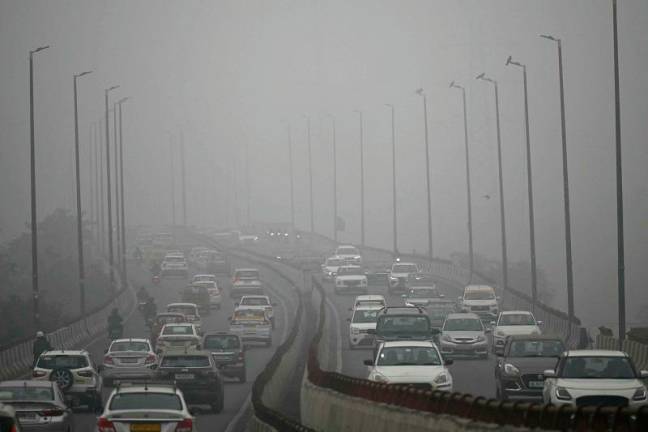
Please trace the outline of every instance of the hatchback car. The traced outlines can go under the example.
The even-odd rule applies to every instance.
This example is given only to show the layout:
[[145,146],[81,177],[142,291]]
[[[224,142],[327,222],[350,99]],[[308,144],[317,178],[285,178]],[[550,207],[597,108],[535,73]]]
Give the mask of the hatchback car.
[[0,403],[13,407],[24,431],[67,432],[72,429],[72,414],[65,401],[62,393],[55,382],[33,381],[5,381],[0,383]]
[[440,347],[441,351],[445,357],[471,357],[488,358],[488,343],[485,329],[480,318],[476,314],[470,313],[454,313],[447,316],[441,331],[440,342]]
[[238,335],[227,332],[216,332],[205,335],[203,339],[203,349],[211,353],[212,357],[223,376],[236,378],[241,382],[246,382],[246,364],[245,347],[241,339]]
[[104,380],[104,385],[111,386],[114,380],[122,380],[136,378],[151,378],[155,375],[158,359],[148,339],[141,339],[131,338],[129,339],[118,339],[113,341],[105,353],[101,370],[101,374]]
[[499,314],[497,321],[490,322],[493,327],[493,352],[497,354],[502,352],[505,342],[506,337],[512,335],[539,335],[542,333],[540,327],[543,321],[536,321],[532,313],[528,311],[504,311]]

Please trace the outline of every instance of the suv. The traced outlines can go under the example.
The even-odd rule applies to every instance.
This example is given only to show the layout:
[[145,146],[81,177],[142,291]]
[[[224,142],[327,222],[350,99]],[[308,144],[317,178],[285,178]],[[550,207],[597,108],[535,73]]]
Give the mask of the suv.
[[498,303],[499,299],[496,295],[493,287],[485,285],[469,285],[464,288],[464,292],[463,296],[458,297],[458,307],[461,312],[474,313],[478,315],[481,319],[490,321],[496,318],[499,312],[499,307]]
[[180,253],[167,253],[163,260],[161,264],[161,270],[160,277],[171,276],[177,276],[188,277],[188,266],[184,254]]
[[410,278],[420,273],[420,268],[417,263],[407,262],[395,262],[392,266],[388,281],[389,282],[388,289],[389,293],[393,293],[399,291],[404,291],[408,289]]
[[245,348],[241,339],[238,335],[226,332],[216,332],[205,335],[203,339],[203,349],[210,352],[214,360],[222,375],[229,377],[234,377],[243,383],[246,381],[246,371]]
[[361,267],[357,265],[345,265],[339,267],[336,275],[334,279],[334,290],[337,295],[343,292],[351,292],[358,291],[366,294],[368,290],[368,284],[367,277]]
[[176,351],[169,351],[162,356],[158,370],[158,379],[175,381],[176,385],[181,389],[185,399],[188,403],[199,404],[207,404],[211,406],[213,412],[220,413],[224,407],[224,388],[221,375],[214,360],[209,352],[185,349]]
[[379,312],[375,330],[369,329],[367,334],[375,334],[374,348],[376,348],[383,342],[397,340],[414,340],[433,341],[439,330],[432,327],[430,320],[424,309],[417,307],[386,307]]
[[539,335],[542,333],[540,327],[543,321],[536,321],[532,313],[528,311],[504,311],[499,314],[497,321],[492,321],[491,324],[493,327],[493,352],[497,354],[503,350],[506,338],[512,335]]
[[99,371],[87,350],[54,350],[42,353],[35,364],[32,374],[32,379],[36,380],[56,382],[65,395],[76,404],[85,403],[90,410],[97,411],[101,409],[102,400],[101,396],[103,381]]

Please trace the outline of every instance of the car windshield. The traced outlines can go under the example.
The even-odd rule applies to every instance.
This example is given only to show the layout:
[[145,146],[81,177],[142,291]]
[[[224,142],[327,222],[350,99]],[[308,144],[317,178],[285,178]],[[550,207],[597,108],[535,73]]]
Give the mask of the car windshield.
[[337,276],[356,275],[365,275],[360,267],[341,267],[338,269]]
[[418,271],[416,265],[410,264],[396,264],[392,266],[392,272],[395,273],[414,273]]
[[338,255],[360,255],[360,253],[358,249],[354,247],[348,246],[346,247],[341,247],[337,248],[336,253]]
[[472,291],[466,291],[464,294],[464,300],[490,300],[495,299],[495,296],[493,292],[489,290],[482,290],[474,291],[470,290]]
[[216,336],[209,336],[205,338],[204,345],[204,350],[225,350],[240,349],[240,342],[239,338],[233,335],[218,335]]
[[196,308],[192,306],[170,306],[167,308],[168,312],[175,312],[180,313],[184,315],[191,315],[195,316],[196,314]]
[[263,310],[247,309],[240,309],[235,312],[232,321],[252,321],[257,322],[266,320],[265,314]]
[[259,279],[259,272],[256,270],[240,270],[236,272],[236,278],[241,279]]
[[452,318],[445,321],[443,329],[445,331],[483,331],[483,325],[479,319],[471,318]]
[[169,325],[165,326],[162,332],[163,335],[193,335],[193,330],[191,326],[185,325]]
[[377,306],[384,307],[386,303],[382,300],[357,300],[355,304],[356,307],[365,306]]
[[419,365],[442,365],[439,354],[435,348],[422,346],[400,346],[398,347],[386,347],[379,353],[377,364],[379,366],[396,366]]
[[185,258],[181,257],[166,257],[165,260],[167,262],[177,263],[181,263],[185,262]]
[[510,357],[558,357],[565,349],[565,348],[561,340],[513,340],[511,344],[508,355]]
[[244,298],[242,299],[240,304],[242,305],[253,306],[265,306],[269,305],[269,303],[267,299],[262,297],[247,297],[249,298]]
[[216,282],[209,280],[204,280],[200,281],[196,281],[192,284],[194,288],[212,288],[216,286]]
[[149,352],[151,348],[147,342],[137,341],[121,341],[119,342],[114,342],[110,347],[110,352],[126,351]]
[[532,315],[528,314],[502,314],[499,319],[497,326],[526,326],[537,325]]
[[409,315],[407,316],[384,316],[379,319],[377,327],[381,333],[425,333],[429,332],[430,326],[429,319],[427,316],[417,315]]
[[71,369],[78,369],[88,367],[88,362],[86,357],[78,355],[48,355],[46,356],[41,356],[38,361],[37,367],[45,369],[56,369],[60,368]]
[[114,411],[123,410],[171,410],[180,411],[183,409],[181,399],[174,393],[156,393],[148,391],[139,393],[131,392],[126,392],[116,393],[110,401],[109,409]]
[[193,281],[196,282],[214,281],[217,279],[213,276],[207,275],[198,275],[193,277]]
[[377,317],[380,310],[356,310],[353,316],[352,323],[374,323],[377,321]]
[[424,299],[431,298],[438,298],[439,296],[438,290],[435,288],[418,288],[416,289],[410,290],[408,297],[411,298],[420,298]]
[[634,379],[636,376],[634,369],[628,358],[620,357],[590,356],[592,357],[576,356],[578,357],[567,357],[562,368],[561,378],[584,379]]
[[170,368],[181,367],[185,368],[198,367],[209,367],[210,365],[209,357],[205,355],[189,355],[179,356],[176,355],[172,356],[167,356],[163,357],[161,363],[160,367],[166,367]]
[[326,266],[331,266],[335,267],[336,266],[340,266],[344,264],[344,260],[336,258],[334,259],[327,259],[326,264]]
[[44,387],[40,386],[36,387],[26,386],[4,386],[0,387],[0,400],[5,401],[52,401],[54,398],[54,394],[51,387]]
[[158,324],[176,323],[180,323],[185,321],[184,315],[161,315],[163,316],[158,316],[156,319]]

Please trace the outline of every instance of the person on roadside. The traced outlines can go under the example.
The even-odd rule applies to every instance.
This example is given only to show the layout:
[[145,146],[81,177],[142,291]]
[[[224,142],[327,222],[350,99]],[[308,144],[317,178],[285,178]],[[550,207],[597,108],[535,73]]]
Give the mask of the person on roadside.
[[33,364],[35,365],[40,355],[45,352],[52,350],[53,348],[45,335],[43,331],[37,331],[35,339],[33,345]]

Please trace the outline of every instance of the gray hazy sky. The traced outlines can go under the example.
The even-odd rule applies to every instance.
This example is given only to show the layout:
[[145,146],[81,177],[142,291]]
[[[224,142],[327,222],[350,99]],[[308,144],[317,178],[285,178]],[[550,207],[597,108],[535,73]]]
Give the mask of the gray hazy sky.
[[[161,224],[170,222],[169,136],[183,131],[186,149],[189,223],[205,225],[233,224],[232,174],[236,173],[241,214],[245,215],[244,145],[248,143],[252,220],[288,221],[287,126],[292,126],[298,226],[308,228],[308,192],[305,114],[311,115],[317,231],[332,234],[331,114],[337,118],[339,212],[348,224],[342,240],[359,241],[358,109],[364,111],[368,243],[388,248],[391,243],[391,179],[390,118],[385,103],[395,104],[401,249],[426,249],[425,183],[422,104],[414,90],[423,86],[428,94],[435,248],[440,257],[466,248],[464,153],[460,93],[447,87],[452,79],[467,86],[473,187],[476,251],[497,259],[500,254],[493,87],[473,79],[481,71],[499,80],[509,260],[528,260],[528,227],[521,71],[503,65],[508,55],[528,65],[538,262],[548,273],[557,306],[564,310],[564,253],[560,129],[556,46],[537,35],[547,32],[563,39],[577,314],[591,324],[613,324],[616,319],[616,222],[611,14],[610,0],[336,1],[178,1],[0,0],[0,237],[7,240],[21,231],[29,217],[28,50],[47,43],[53,48],[36,56],[36,124],[39,213],[41,217],[57,207],[73,207],[73,160],[72,73],[92,68],[95,73],[80,80],[80,123],[84,184],[87,193],[89,128],[103,114],[103,89],[117,83],[123,87],[113,95],[133,97],[124,106],[128,219],[132,222]],[[642,305],[647,303],[648,211],[648,1],[624,0],[620,2],[621,85],[628,300],[631,322]]]

